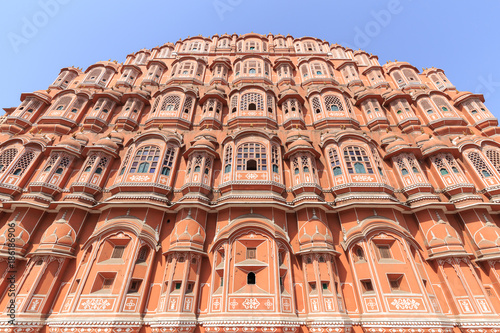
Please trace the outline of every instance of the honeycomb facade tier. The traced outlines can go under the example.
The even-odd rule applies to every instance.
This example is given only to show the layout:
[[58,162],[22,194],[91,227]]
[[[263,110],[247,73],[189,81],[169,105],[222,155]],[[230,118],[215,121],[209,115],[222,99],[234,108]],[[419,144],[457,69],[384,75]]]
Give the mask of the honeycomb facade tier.
[[0,121],[0,272],[0,332],[102,333],[351,333],[459,333],[500,333],[500,128],[481,95],[458,90],[439,68],[419,70],[407,62],[395,61],[380,65],[377,56],[314,38],[253,34],[198,36],[129,54],[124,62],[101,61],[85,69],[65,67],[47,89],[21,94],[21,105],[7,109]]

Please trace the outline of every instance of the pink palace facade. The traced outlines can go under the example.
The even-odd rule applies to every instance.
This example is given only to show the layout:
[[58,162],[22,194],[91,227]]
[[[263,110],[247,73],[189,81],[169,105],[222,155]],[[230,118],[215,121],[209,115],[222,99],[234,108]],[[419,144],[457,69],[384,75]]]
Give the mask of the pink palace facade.
[[[406,62],[396,61],[380,65],[377,56],[314,38],[253,34],[198,36],[129,54],[124,62],[102,61],[84,69],[66,66],[46,89],[21,94],[19,106],[5,109],[0,129],[0,332],[49,333],[466,333],[500,333],[500,128],[481,95],[458,90],[440,68],[419,69]],[[15,302],[15,325],[9,324],[10,303]],[[12,273],[15,278],[15,298],[9,295]]]

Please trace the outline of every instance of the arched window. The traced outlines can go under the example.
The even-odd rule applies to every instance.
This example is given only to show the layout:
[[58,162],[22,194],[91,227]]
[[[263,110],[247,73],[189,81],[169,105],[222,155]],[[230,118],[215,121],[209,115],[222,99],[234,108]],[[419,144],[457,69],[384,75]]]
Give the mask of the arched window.
[[15,170],[11,173],[14,175],[19,176],[23,175],[35,157],[35,153],[32,151],[26,151],[17,161],[13,169],[11,170]]
[[10,148],[3,151],[0,156],[0,174],[4,172],[7,169],[14,159],[18,152],[19,151],[15,148]]
[[264,103],[262,94],[256,93],[247,93],[241,96],[240,106],[240,110],[264,110]]
[[364,163],[359,162],[355,162],[354,165],[355,174],[356,173],[366,173],[366,170],[363,164]]
[[336,111],[344,111],[341,100],[340,101],[339,97],[332,95],[328,95],[324,97],[324,99],[325,105],[327,110]]
[[177,111],[180,107],[180,103],[181,99],[180,96],[174,95],[167,95],[163,98],[161,106],[159,111]]
[[318,97],[314,97],[312,100],[312,106],[315,113],[317,114],[321,113],[321,105],[320,101]]
[[228,145],[226,148],[225,152],[224,165],[224,173],[228,173],[231,171],[232,159],[232,146]]
[[149,166],[151,165],[147,162],[142,162],[139,166],[137,172],[140,173],[147,173],[149,170]]
[[359,246],[355,248],[355,255],[358,261],[363,261],[365,260],[364,253],[361,247],[359,247]]
[[349,174],[358,173],[366,173],[373,174],[373,170],[370,161],[369,157],[366,153],[364,149],[357,146],[349,146],[344,148],[344,158]]
[[[267,159],[266,150],[264,146],[258,143],[246,143],[239,146],[237,152],[237,170],[248,170],[248,166],[249,167],[253,168],[249,170],[263,171],[267,171]],[[254,161],[249,164],[250,160]]]
[[334,176],[337,176],[342,174],[342,171],[340,165],[340,160],[336,150],[337,149],[331,148],[328,152],[331,166],[333,171]]
[[274,146],[273,144],[271,154],[272,154],[271,158],[272,168],[273,172],[278,173],[279,173],[279,159],[278,148],[275,144]]
[[130,173],[136,173],[134,172],[143,173],[153,173],[157,170],[158,163],[160,156],[160,148],[157,146],[146,146],[141,148],[137,151],[133,160],[131,170],[130,168]]
[[494,148],[490,148],[485,151],[485,154],[486,156],[490,161],[498,172],[500,172],[500,153],[498,149]]
[[493,174],[489,168],[478,152],[470,152],[466,155],[471,162],[476,170],[481,176],[483,178],[489,177]]
[[252,159],[248,160],[247,159],[246,170],[257,170],[257,161],[256,161]]
[[402,176],[403,175],[408,175],[409,173],[407,169],[405,168],[401,169]]
[[161,171],[162,176],[163,175],[168,176],[170,175],[173,164],[174,156],[175,152],[173,148],[169,147],[166,152]]
[[128,163],[129,160],[133,149],[129,148],[126,155],[119,174],[120,176],[123,175],[127,167]]
[[448,169],[442,168],[440,170],[440,174],[443,175],[447,175],[450,173],[446,170]]
[[143,246],[139,251],[139,252],[136,263],[141,263],[146,262],[149,252],[149,250],[147,246]]
[[256,284],[256,280],[255,273],[251,272],[250,271],[247,275],[247,283],[248,285],[252,285]]

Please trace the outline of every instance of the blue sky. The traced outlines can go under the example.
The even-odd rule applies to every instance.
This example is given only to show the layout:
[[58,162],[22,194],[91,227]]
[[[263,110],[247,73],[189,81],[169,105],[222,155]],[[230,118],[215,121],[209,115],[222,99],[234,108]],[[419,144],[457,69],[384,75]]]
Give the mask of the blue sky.
[[73,65],[84,69],[95,62],[109,59],[123,61],[128,53],[199,34],[206,36],[228,32],[241,34],[250,32],[290,34],[295,37],[312,36],[378,55],[381,65],[388,60],[408,61],[418,68],[435,66],[443,69],[452,83],[459,89],[485,94],[486,104],[496,117],[500,117],[500,69],[499,62],[500,2],[391,0],[372,1],[318,0],[297,1],[293,0],[204,0],[162,1],[68,0],[23,0],[19,1],[3,1],[0,5],[0,46],[1,54],[0,73],[3,83],[0,90],[0,108],[18,106],[21,93],[46,88],[57,76],[61,68]]

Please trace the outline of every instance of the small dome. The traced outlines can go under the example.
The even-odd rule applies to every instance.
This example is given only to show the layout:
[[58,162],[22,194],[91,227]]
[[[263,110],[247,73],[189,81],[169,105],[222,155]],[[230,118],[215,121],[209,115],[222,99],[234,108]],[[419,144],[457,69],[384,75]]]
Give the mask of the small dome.
[[400,139],[400,137],[393,132],[388,132],[384,134],[383,134],[380,138],[382,144],[388,144],[398,139]]
[[0,244],[5,244],[6,246],[8,242],[7,240],[11,238],[12,235],[9,231],[9,225],[10,223],[14,222],[16,225],[14,229],[16,230],[13,232],[14,236],[14,243],[16,247],[21,248],[25,246],[29,240],[30,236],[26,229],[25,229],[16,222],[12,221],[8,224],[3,225],[5,226],[4,227],[0,229]]
[[76,233],[73,228],[69,225],[65,219],[59,219],[52,224],[45,232],[42,238],[41,242],[41,246],[44,244],[56,244],[68,246],[72,246],[74,242],[76,237]]
[[462,137],[458,137],[456,141],[454,140],[455,145],[462,145],[466,143],[470,143],[475,144],[473,136],[466,136]]
[[386,151],[389,152],[394,150],[398,148],[399,147],[404,147],[402,146],[409,147],[408,143],[404,140],[400,138],[397,138],[396,140],[392,142],[386,147]]
[[420,135],[416,137],[415,142],[418,144],[416,145],[420,145],[424,142],[430,139],[430,136],[428,134],[424,133],[420,134]]
[[300,138],[299,139],[294,141],[289,147],[290,150],[293,149],[300,147],[308,148],[312,148],[312,147],[311,143],[310,143],[304,139]]
[[75,135],[74,138],[81,143],[83,144],[81,145],[88,145],[86,144],[90,141],[89,140],[88,136],[82,133],[79,133]]
[[427,150],[433,149],[439,147],[449,147],[444,142],[436,138],[431,138],[431,139],[427,141],[424,143],[423,144],[421,148],[424,153]]
[[475,234],[474,239],[479,248],[483,249],[487,248],[500,246],[500,228],[492,223],[487,221],[486,225],[479,229]]
[[436,224],[430,228],[427,234],[426,238],[428,243],[430,247],[434,247],[446,245],[453,245],[464,246],[457,232],[452,226],[442,220],[441,222]]
[[327,226],[323,222],[318,219],[314,219],[309,221],[304,224],[299,232],[300,236],[299,241],[300,245],[307,245],[307,244],[315,246],[315,245],[326,246],[333,243],[333,238],[331,233]]
[[111,139],[116,142],[123,143],[124,139],[125,139],[124,135],[120,132],[116,132],[114,131],[109,134]]
[[61,141],[57,146],[66,146],[77,151],[80,151],[82,147],[82,145],[76,140],[72,138],[68,138],[66,139]]
[[213,150],[217,149],[216,148],[214,143],[204,138],[201,139],[196,141],[193,145],[193,147],[207,147]]
[[118,150],[119,148],[117,144],[114,141],[107,137],[106,137],[98,140],[95,144],[95,146],[102,146],[108,148],[112,150]]
[[196,244],[202,247],[205,240],[205,233],[203,229],[200,224],[189,216],[188,217],[176,223],[176,225],[172,234],[170,243],[174,245],[177,243],[189,243]]

